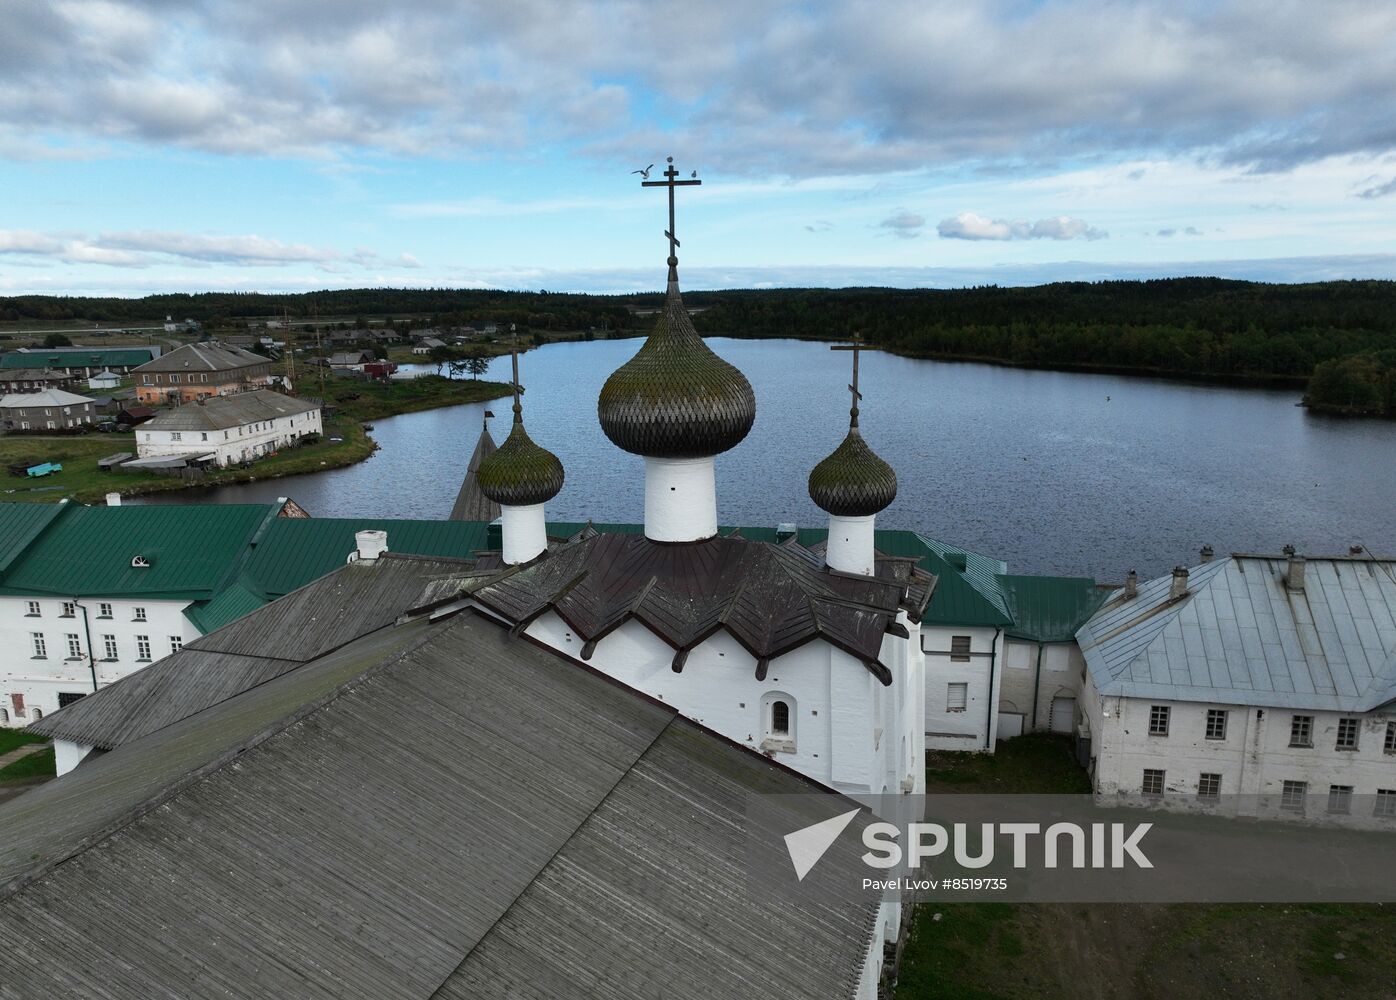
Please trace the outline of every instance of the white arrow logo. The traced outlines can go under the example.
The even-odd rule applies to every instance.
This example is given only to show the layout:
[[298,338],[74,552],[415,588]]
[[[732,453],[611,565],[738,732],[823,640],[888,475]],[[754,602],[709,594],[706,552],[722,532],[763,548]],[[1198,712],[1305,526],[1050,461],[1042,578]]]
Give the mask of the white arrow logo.
[[799,882],[803,879],[843,832],[861,809],[857,808],[785,835],[784,839]]

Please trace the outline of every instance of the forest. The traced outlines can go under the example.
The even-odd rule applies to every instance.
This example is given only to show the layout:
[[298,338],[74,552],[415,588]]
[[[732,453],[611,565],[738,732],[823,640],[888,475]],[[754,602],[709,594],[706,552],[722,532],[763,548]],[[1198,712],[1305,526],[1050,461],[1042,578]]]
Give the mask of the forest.
[[[985,286],[951,290],[872,288],[693,291],[684,296],[703,334],[755,338],[835,339],[858,333],[879,347],[909,356],[979,360],[1034,367],[1116,371],[1172,377],[1309,384],[1307,402],[1314,408],[1340,413],[1396,415],[1396,281],[1368,281],[1274,284],[1207,278],[1059,283],[1030,287]],[[0,299],[0,321],[86,320],[121,324],[170,315],[196,319],[213,328],[288,312],[293,316],[429,316],[438,323],[486,321],[517,324],[521,330],[594,331],[597,336],[633,335],[650,326],[652,316],[635,312],[659,307],[660,294],[614,296],[564,293],[442,289],[355,289],[298,294],[220,293],[151,296],[141,299],[26,296]]]

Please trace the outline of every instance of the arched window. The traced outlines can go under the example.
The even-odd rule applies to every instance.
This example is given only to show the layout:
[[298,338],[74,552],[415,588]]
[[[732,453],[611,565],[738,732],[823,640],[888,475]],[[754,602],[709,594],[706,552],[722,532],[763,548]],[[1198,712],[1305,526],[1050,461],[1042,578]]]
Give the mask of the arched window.
[[0,707],[0,725],[8,725],[10,718],[8,710]]
[[43,717],[43,713],[39,708],[34,708],[32,712],[32,716],[34,721],[39,721]]
[[781,700],[772,701],[771,710],[771,727],[773,735],[788,736],[790,731],[790,711],[788,702]]
[[784,752],[795,752],[797,713],[796,700],[784,692],[769,692],[763,698],[761,707],[762,715],[763,749]]

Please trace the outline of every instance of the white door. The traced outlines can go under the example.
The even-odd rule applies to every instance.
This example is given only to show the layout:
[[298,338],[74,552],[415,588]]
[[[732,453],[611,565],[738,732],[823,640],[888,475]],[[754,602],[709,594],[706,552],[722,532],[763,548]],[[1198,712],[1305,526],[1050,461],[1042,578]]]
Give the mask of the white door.
[[999,712],[997,740],[1008,740],[1023,734],[1025,715],[1020,713]]
[[1054,697],[1052,701],[1049,725],[1050,731],[1058,733],[1073,733],[1076,702],[1074,697]]

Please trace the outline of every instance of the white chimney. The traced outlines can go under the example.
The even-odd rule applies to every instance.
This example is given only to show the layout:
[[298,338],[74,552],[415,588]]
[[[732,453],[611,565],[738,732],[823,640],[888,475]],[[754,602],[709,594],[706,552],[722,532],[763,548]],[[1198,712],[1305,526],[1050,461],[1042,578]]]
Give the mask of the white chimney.
[[1287,589],[1292,592],[1303,592],[1305,588],[1305,558],[1299,554],[1293,545],[1286,545],[1283,550],[1288,558],[1285,573],[1285,584]]
[[1125,599],[1132,599],[1138,596],[1138,575],[1136,569],[1130,569],[1126,576],[1124,587],[1124,595]]
[[1205,564],[1210,563],[1214,558],[1214,548],[1209,544],[1204,544],[1200,551],[1200,563]]
[[1182,566],[1176,566],[1173,570],[1169,596],[1170,600],[1178,600],[1187,594],[1189,572],[1187,568]]
[[117,507],[121,505],[121,495],[117,492],[110,492],[105,495],[105,502],[108,507]]
[[374,561],[382,554],[388,551],[388,539],[387,532],[382,530],[364,530],[355,533],[356,546],[355,559],[362,561]]

